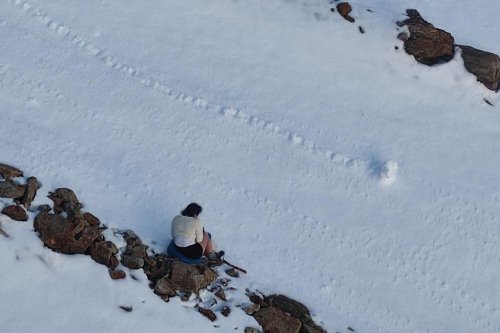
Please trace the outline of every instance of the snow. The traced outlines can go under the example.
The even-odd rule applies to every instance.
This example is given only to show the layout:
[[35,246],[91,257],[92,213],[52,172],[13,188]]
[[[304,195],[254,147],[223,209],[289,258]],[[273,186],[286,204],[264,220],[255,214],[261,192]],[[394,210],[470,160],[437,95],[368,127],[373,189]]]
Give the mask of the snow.
[[[355,25],[343,20],[326,1],[267,1],[191,0],[111,1],[11,0],[0,3],[0,118],[1,148],[0,161],[20,168],[43,183],[34,204],[50,203],[44,194],[58,187],[72,187],[87,209],[112,228],[131,228],[159,252],[168,245],[170,220],[189,202],[197,201],[205,208],[201,218],[229,259],[250,273],[234,281],[239,290],[230,296],[233,305],[244,302],[244,288],[286,294],[306,304],[329,332],[346,332],[349,325],[359,332],[498,332],[500,328],[500,253],[498,245],[500,196],[498,172],[500,143],[499,98],[466,72],[458,55],[449,64],[428,68],[404,53],[394,22],[403,18],[405,8],[416,8],[431,22],[453,34],[457,44],[466,44],[500,54],[498,39],[500,5],[499,1],[436,1],[390,0],[352,2]],[[233,332],[258,324],[235,307],[229,318],[220,318],[213,324],[178,300],[165,303],[152,293],[142,272],[133,272],[137,280],[111,281],[105,268],[84,256],[64,256],[43,248],[30,223],[18,224],[2,216],[2,227],[12,237],[0,238],[0,318],[5,332],[60,331],[131,332],[169,329],[173,332]],[[135,307],[130,314],[119,309],[120,304]],[[359,24],[367,31],[360,35]],[[486,105],[484,97],[496,106]]]

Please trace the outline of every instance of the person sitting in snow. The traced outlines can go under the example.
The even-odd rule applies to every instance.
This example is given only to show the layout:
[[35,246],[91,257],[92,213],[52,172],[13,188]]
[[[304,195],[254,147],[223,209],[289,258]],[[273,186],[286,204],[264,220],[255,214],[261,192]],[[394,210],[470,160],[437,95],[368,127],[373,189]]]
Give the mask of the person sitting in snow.
[[192,259],[199,259],[204,255],[211,259],[220,259],[223,255],[225,251],[214,252],[213,246],[211,238],[211,234],[205,231],[201,222],[198,217],[202,211],[202,207],[196,203],[190,203],[186,208],[181,211],[181,215],[178,215],[173,218],[171,228],[171,235],[176,249],[183,255]]

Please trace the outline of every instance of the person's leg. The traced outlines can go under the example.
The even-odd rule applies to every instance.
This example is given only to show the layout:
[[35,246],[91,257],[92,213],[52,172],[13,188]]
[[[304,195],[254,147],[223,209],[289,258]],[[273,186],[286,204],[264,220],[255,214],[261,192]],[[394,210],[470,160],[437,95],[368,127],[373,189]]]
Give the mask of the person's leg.
[[203,254],[206,255],[213,251],[213,247],[210,236],[209,236],[207,232],[204,232],[204,236],[202,242],[199,244],[202,246],[203,250]]

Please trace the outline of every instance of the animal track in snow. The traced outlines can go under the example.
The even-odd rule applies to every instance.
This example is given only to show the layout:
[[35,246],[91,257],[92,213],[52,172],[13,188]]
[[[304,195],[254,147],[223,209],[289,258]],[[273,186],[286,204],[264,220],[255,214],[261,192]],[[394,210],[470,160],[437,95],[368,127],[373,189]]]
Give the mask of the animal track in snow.
[[105,50],[94,45],[90,41],[77,33],[69,27],[55,20],[42,10],[38,9],[31,4],[22,0],[9,0],[13,5],[22,10],[48,28],[70,41],[71,43],[95,57],[103,63],[115,70],[121,72],[145,86],[151,89],[155,89],[172,98],[186,104],[222,115],[240,121],[248,126],[255,126],[268,133],[280,136],[295,145],[324,158],[331,161],[337,165],[348,168],[361,168],[369,171],[371,167],[370,161],[351,157],[322,147],[298,133],[282,128],[273,122],[253,116],[241,110],[231,107],[225,107],[209,101],[207,99],[190,95],[179,91],[151,77],[139,70],[131,66],[120,61]]

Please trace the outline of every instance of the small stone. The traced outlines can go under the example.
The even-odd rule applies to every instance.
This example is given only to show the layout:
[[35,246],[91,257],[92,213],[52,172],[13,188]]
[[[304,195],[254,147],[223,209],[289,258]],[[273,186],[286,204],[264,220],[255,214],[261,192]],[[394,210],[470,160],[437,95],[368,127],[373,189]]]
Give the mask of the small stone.
[[347,331],[348,330],[352,332],[356,332],[354,331],[356,330],[351,327],[347,327]]
[[263,332],[259,330],[251,327],[247,327],[244,329],[244,333],[261,333]]
[[232,276],[230,277],[238,278],[239,276],[239,272],[233,268],[229,269],[225,271],[227,275]]
[[17,221],[21,221],[23,222],[28,220],[28,217],[25,210],[20,206],[14,205],[12,205],[5,208],[1,211],[1,213],[8,216],[12,219]]
[[110,269],[109,272],[111,278],[115,280],[122,279],[124,279],[126,277],[126,273],[123,271],[122,270]]
[[132,312],[133,308],[130,306],[119,306],[120,308],[126,312]]
[[38,187],[38,181],[36,177],[31,177],[29,178],[28,178],[26,187],[21,202],[26,208],[28,211],[31,205],[31,204],[34,199],[35,198]]
[[252,315],[258,311],[260,310],[261,306],[258,304],[252,304],[243,308],[243,309],[247,315]]
[[228,317],[231,312],[231,309],[227,306],[226,306],[221,310],[221,314],[226,317]]
[[132,269],[139,269],[143,267],[144,265],[144,259],[140,258],[138,258],[128,255],[123,255],[122,258],[121,262],[124,266],[129,268]]
[[397,36],[398,39],[402,41],[407,41],[409,37],[407,33],[405,32],[400,32]]
[[364,34],[365,32],[364,28],[361,26],[358,27],[358,28],[360,32],[360,33]]
[[352,18],[349,14],[352,10],[352,9],[351,5],[347,2],[344,2],[337,4],[337,10],[342,17],[348,21],[352,23],[355,22],[354,18]]
[[221,289],[215,293],[215,297],[216,296],[220,299],[224,301],[228,301],[227,300],[226,296],[223,290]]
[[217,317],[213,311],[209,309],[204,309],[206,308],[199,307],[198,310],[202,315],[206,317],[213,322],[214,321],[218,318]]

